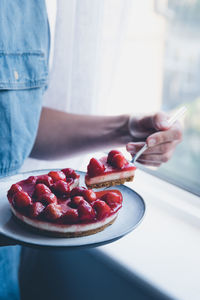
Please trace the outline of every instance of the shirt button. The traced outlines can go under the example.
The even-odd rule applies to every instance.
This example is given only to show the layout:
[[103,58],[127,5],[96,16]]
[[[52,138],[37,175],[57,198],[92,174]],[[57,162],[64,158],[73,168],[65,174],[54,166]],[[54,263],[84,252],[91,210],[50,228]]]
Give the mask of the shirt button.
[[19,75],[17,71],[14,71],[14,76],[17,81],[19,79]]

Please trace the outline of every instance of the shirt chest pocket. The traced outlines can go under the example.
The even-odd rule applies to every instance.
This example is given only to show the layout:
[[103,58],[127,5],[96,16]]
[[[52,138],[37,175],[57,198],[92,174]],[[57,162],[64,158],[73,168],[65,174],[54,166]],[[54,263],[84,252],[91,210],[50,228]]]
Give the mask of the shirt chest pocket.
[[19,52],[10,52],[0,51],[0,90],[26,89],[43,87],[47,86],[48,76],[48,71],[47,60],[44,53],[41,51]]

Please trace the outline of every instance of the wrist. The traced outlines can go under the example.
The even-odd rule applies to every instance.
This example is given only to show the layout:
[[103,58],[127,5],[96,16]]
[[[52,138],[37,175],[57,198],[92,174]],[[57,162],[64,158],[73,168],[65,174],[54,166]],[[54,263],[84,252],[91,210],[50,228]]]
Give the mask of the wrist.
[[117,138],[122,145],[123,143],[123,145],[131,141],[132,140],[132,136],[131,134],[129,125],[130,115],[119,115],[121,116],[117,116],[116,123],[117,123],[114,131],[117,136]]

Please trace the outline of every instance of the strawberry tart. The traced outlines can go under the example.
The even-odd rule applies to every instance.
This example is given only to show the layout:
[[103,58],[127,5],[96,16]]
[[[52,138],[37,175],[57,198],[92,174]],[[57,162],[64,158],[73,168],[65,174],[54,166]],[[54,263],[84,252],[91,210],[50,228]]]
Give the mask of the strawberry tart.
[[88,235],[101,231],[114,222],[122,205],[122,196],[119,190],[110,190],[97,192],[83,187],[78,187],[79,181],[79,175],[72,169],[67,168],[60,171],[52,171],[45,175],[33,176],[12,185],[7,194],[12,212],[18,221],[23,224],[28,228],[43,234],[58,237],[76,237]]
[[123,184],[125,182],[133,180],[136,168],[136,167],[125,158],[121,152],[116,150],[113,150],[109,152],[108,156],[103,157],[99,159],[93,158],[91,159],[87,168],[87,173],[85,177],[85,183],[88,188],[97,188],[106,187]]

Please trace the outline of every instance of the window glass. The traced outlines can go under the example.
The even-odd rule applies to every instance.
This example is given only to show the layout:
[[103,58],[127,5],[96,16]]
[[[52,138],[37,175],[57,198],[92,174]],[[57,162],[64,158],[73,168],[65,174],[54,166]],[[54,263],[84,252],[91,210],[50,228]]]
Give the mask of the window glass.
[[184,120],[184,138],[182,143],[178,147],[172,159],[156,171],[154,173],[193,192],[200,194],[200,0],[169,0],[147,1],[144,0],[140,1],[133,1],[133,5],[129,12],[129,20],[127,28],[126,35],[123,40],[124,44],[116,69],[110,94],[110,101],[106,102],[107,113],[127,113],[127,111],[134,113],[151,113],[161,109],[168,112],[172,112],[181,106],[186,105],[188,110]]
[[162,110],[171,110],[183,104],[189,108],[184,122],[184,137],[183,142],[179,145],[173,158],[159,169],[159,173],[166,176],[170,179],[195,192],[200,194],[200,37],[200,0],[193,1],[193,0],[182,1],[168,0],[164,8],[159,11],[159,4],[161,1],[157,2],[157,12],[164,14],[167,26],[165,41],[163,73]]

